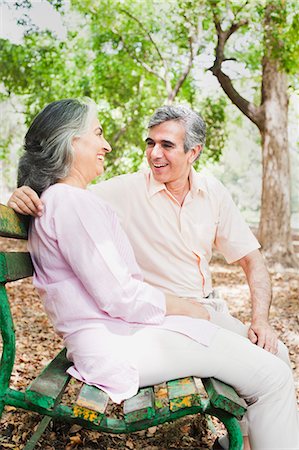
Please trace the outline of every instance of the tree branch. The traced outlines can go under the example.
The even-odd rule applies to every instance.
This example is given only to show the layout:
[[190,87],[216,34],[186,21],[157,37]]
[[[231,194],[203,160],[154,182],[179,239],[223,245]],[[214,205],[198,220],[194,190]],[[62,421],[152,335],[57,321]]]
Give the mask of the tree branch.
[[213,65],[210,69],[214,76],[216,76],[223,90],[230,99],[240,110],[246,116],[261,129],[263,128],[263,111],[262,107],[258,107],[241,96],[234,87],[230,78],[222,70],[222,64],[226,59],[224,56],[224,51],[225,45],[231,35],[237,31],[241,27],[247,24],[247,20],[240,20],[239,22],[233,23],[231,25],[227,30],[223,30],[219,19],[214,13],[214,22],[218,38],[215,53],[215,60]]
[[200,47],[199,40],[199,20],[198,23],[195,37],[190,36],[189,41],[189,55],[188,62],[186,66],[178,80],[175,86],[169,94],[168,97],[168,103],[172,103],[179,91],[191,70],[195,56],[197,55]]
[[123,46],[131,57],[142,66],[145,70],[161,80],[166,84],[166,80],[157,72],[153,70],[150,66],[143,61],[137,57],[135,53],[131,51],[131,50],[126,44],[122,36],[119,35],[121,41],[123,45]]
[[159,57],[163,63],[164,67],[165,67],[166,62],[161,53],[156,43],[152,37],[150,33],[144,26],[141,21],[132,14],[129,12],[123,9],[121,9],[121,11],[137,23],[139,26],[148,37],[150,41],[153,45]]
[[230,78],[219,69],[216,76],[222,88],[226,94],[230,99],[235,106],[254,123],[258,126],[259,129],[263,129],[264,118],[263,117],[263,111],[262,107],[258,107],[252,103],[247,100],[238,93],[234,87]]
[[190,37],[189,41],[189,45],[190,51],[187,65],[186,66],[178,80],[175,86],[169,94],[168,97],[168,103],[172,103],[175,98],[188,75],[192,67],[194,58],[194,54],[192,44],[192,40]]
[[168,65],[166,60],[163,56],[158,46],[154,40],[151,34],[145,27],[142,22],[131,13],[125,9],[121,9],[121,11],[137,23],[141,29],[145,34],[148,38],[154,47],[156,51],[158,56],[162,63],[164,68],[164,72],[165,76],[163,77],[155,71],[147,64],[143,61],[136,57],[136,55],[132,55],[132,53],[129,49],[125,44],[124,39],[121,37],[123,44],[131,56],[144,67],[144,69],[151,73],[161,80],[162,80],[166,87],[166,90],[169,94],[171,91],[171,84],[169,80],[168,73]]

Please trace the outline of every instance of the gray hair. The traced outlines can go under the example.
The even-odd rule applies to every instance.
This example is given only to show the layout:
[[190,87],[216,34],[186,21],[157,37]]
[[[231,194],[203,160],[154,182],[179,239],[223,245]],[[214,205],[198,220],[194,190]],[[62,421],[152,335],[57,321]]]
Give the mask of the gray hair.
[[186,153],[190,150],[195,147],[199,144],[203,145],[205,143],[206,129],[205,123],[200,115],[187,106],[181,105],[166,105],[157,109],[152,116],[149,121],[148,128],[151,128],[155,126],[170,120],[175,120],[183,124],[185,131],[184,150]]
[[90,99],[65,99],[53,102],[47,105],[34,119],[29,128],[25,137],[24,146],[25,152],[20,159],[18,170],[18,186],[27,185],[36,191],[39,195],[51,185],[67,176],[72,165],[74,154],[72,146],[72,142],[73,138],[87,131],[91,121],[96,115],[96,104]]

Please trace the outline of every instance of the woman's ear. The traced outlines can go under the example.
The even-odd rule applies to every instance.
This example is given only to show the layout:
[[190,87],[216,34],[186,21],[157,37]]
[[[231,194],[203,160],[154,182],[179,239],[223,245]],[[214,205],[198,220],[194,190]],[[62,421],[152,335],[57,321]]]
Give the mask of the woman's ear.
[[76,149],[77,149],[78,137],[79,136],[74,136],[71,141],[71,147],[73,151],[74,153]]

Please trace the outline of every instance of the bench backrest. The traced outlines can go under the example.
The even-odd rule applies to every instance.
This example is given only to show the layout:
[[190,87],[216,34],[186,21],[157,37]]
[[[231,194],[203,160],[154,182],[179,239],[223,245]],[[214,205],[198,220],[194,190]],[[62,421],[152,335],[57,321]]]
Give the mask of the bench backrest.
[[[6,289],[6,283],[28,277],[33,274],[33,267],[29,252],[6,252],[4,251],[0,253],[0,325],[2,340],[2,353],[0,361],[0,389],[3,394],[8,388],[10,379],[13,368],[15,357],[15,330],[9,302]],[[28,226],[29,222],[28,218],[17,215],[12,209],[0,204],[0,236],[3,237],[27,240],[28,232]]]
[[[28,252],[0,252],[0,283],[5,283],[9,281],[13,281],[33,275],[33,268],[30,256]],[[26,240],[28,235],[29,218],[27,217],[16,214],[11,208],[0,204],[0,237],[6,237]]]
[[27,239],[28,233],[29,216],[23,216],[15,213],[13,209],[4,205],[0,204],[0,237],[7,237],[19,239]]

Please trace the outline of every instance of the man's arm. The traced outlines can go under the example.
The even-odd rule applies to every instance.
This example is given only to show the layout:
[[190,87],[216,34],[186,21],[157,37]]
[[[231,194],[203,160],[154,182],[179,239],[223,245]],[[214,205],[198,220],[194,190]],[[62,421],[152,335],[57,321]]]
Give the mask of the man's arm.
[[36,192],[27,186],[23,186],[16,189],[13,193],[8,201],[8,206],[14,209],[18,213],[26,215],[41,216],[43,211],[43,204]]
[[251,341],[259,346],[272,353],[276,354],[278,341],[275,333],[268,321],[270,308],[272,297],[272,293],[270,277],[262,256],[259,250],[255,250],[238,261],[245,273],[250,290],[252,305],[252,318],[248,336]]

